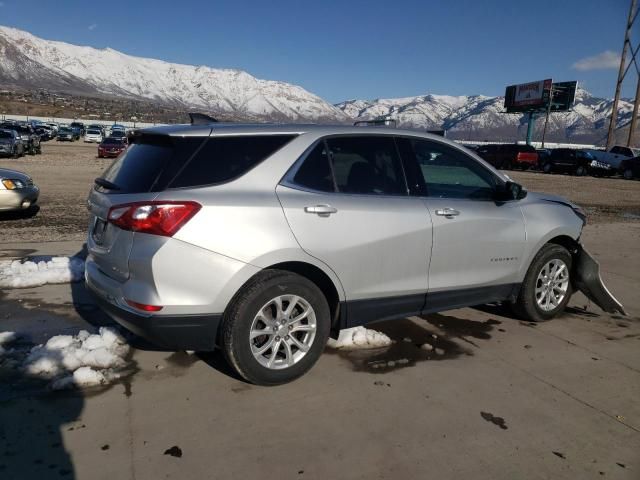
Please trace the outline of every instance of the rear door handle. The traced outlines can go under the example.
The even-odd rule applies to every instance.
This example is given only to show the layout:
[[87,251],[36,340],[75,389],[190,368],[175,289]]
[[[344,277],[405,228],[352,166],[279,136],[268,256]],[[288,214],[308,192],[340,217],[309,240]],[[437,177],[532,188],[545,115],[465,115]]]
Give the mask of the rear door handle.
[[450,208],[446,208],[442,209],[438,209],[435,211],[436,215],[440,216],[444,216],[449,218],[460,215],[460,211]]
[[337,209],[328,205],[317,205],[313,206],[308,206],[304,208],[305,213],[310,213],[325,217],[331,215],[329,214],[337,213]]

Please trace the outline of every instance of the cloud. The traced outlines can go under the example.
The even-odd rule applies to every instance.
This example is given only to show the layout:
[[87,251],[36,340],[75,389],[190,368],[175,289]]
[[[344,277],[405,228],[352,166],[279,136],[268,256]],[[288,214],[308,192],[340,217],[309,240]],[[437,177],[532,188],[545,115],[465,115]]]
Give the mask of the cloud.
[[96,29],[99,26],[95,23],[92,24],[88,26],[88,30],[92,31]]
[[619,67],[620,62],[620,58],[619,54],[609,50],[608,50],[593,56],[586,57],[575,62],[571,67],[580,71],[585,71],[603,69],[615,69]]

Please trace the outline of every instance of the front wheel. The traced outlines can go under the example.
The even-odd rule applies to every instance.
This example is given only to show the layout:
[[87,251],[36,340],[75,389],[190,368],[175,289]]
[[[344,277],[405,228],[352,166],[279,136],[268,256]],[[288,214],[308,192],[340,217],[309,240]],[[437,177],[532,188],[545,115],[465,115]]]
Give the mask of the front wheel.
[[305,374],[316,362],[324,349],[330,331],[330,314],[328,304],[321,290],[309,280],[291,272],[276,270],[265,270],[252,279],[234,298],[224,315],[222,327],[222,345],[227,361],[247,381],[260,385],[276,385],[289,382]]
[[521,318],[532,321],[543,321],[548,320],[560,314],[564,309],[572,294],[571,283],[571,275],[572,257],[566,248],[555,244],[546,244],[536,255],[527,272],[514,308],[516,312]]
[[575,173],[578,176],[583,176],[587,175],[587,169],[585,166],[581,165],[580,165],[576,168]]
[[553,168],[551,163],[545,163],[543,166],[543,172],[548,174],[551,173]]

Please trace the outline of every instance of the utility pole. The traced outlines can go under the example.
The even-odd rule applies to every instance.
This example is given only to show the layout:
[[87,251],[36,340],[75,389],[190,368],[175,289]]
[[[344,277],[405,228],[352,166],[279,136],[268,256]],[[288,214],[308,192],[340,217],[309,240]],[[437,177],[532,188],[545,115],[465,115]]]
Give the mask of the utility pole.
[[634,133],[635,133],[638,117],[638,112],[640,101],[640,73],[638,76],[637,85],[632,115],[627,142],[627,146],[629,147],[632,145]]
[[[630,35],[632,27],[638,15],[637,0],[631,0],[631,3],[626,26],[623,47],[620,62],[619,72],[616,87],[614,101],[613,103],[607,140],[607,150],[611,147],[615,140],[615,133],[619,103],[621,91],[621,87],[627,72],[626,62],[627,48],[631,49],[632,53],[632,57],[631,62],[635,62],[635,55],[638,49],[634,52],[630,42]],[[633,124],[637,111],[638,95],[636,95],[634,110],[634,117],[631,119]],[[631,130],[629,140],[630,140],[633,133]],[[638,69],[636,63],[636,70]]]

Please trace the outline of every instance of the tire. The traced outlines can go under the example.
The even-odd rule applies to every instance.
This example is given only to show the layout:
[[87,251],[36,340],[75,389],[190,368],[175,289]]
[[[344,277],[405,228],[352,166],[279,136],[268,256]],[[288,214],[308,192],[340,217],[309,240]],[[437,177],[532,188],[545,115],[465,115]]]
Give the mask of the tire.
[[628,180],[632,180],[634,177],[633,172],[631,168],[628,168],[623,171],[623,178]]
[[[301,276],[290,272],[278,270],[265,270],[257,275],[237,293],[227,308],[223,317],[221,337],[224,354],[229,364],[247,381],[258,385],[271,386],[290,382],[306,373],[316,362],[324,349],[330,330],[330,313],[327,301],[320,289],[312,282]],[[295,296],[299,298],[294,304],[294,310],[288,318],[294,317],[307,310],[308,316],[288,326],[282,323],[275,327],[271,322],[279,320],[275,314],[277,310],[275,300],[279,298],[285,313],[290,304],[288,296]],[[251,339],[251,330],[269,332]],[[298,344],[309,349],[305,352],[293,343],[294,338]],[[315,317],[315,336],[311,331]],[[289,367],[285,363],[291,357],[292,363]],[[258,315],[261,311],[267,313],[259,319]],[[275,344],[279,347],[276,351],[270,346]],[[259,348],[267,348],[261,354]],[[296,334],[296,325],[301,329]],[[295,335],[291,335],[292,328]]]
[[502,169],[505,170],[512,170],[512,165],[511,161],[504,161],[502,164]]
[[542,170],[543,172],[548,174],[552,173],[553,167],[551,163],[545,163],[543,166]]
[[13,159],[17,159],[21,156],[20,155],[18,152],[18,148],[16,147],[15,146],[11,156]]
[[578,167],[577,165],[575,172],[576,176],[584,176],[588,174],[587,169],[585,166],[581,165],[579,165]]
[[[565,247],[555,244],[545,244],[534,258],[527,272],[514,307],[515,313],[522,319],[537,322],[549,320],[563,312],[572,294],[571,277],[572,257]],[[559,268],[564,263],[564,270],[557,268],[567,275],[560,274],[559,280],[563,279],[557,290],[551,292],[564,291],[563,296],[555,305],[551,302],[547,302],[544,300],[551,297],[544,294],[544,284],[541,278],[544,269],[552,274],[553,270],[548,266],[556,261]],[[540,294],[542,305],[538,301],[537,289],[541,290]],[[553,295],[556,300],[558,296]]]

